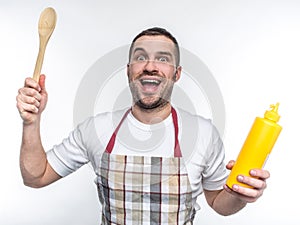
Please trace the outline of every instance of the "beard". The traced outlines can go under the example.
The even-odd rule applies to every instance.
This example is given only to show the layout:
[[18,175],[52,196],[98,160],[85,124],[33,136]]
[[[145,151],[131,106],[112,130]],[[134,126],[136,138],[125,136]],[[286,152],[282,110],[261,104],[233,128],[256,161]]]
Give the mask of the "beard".
[[[160,84],[160,85],[164,85],[164,87],[160,87],[161,89],[158,93],[152,94],[146,94],[142,95],[139,90],[138,86],[135,82],[140,82],[139,79],[134,80],[136,81],[131,81],[129,85],[132,95],[133,100],[133,104],[139,107],[141,110],[146,111],[158,109],[157,110],[163,108],[170,103],[170,101],[173,89],[175,78],[176,80],[176,73],[172,78],[172,82],[167,82],[165,78],[163,80],[165,81]],[[144,74],[142,74],[137,78],[141,78]]]
[[147,101],[144,97],[144,99],[137,99],[137,101],[135,101],[135,104],[141,109],[146,110],[150,110],[162,108],[167,105],[170,101],[170,99],[166,99],[161,97],[155,97],[157,98],[151,101]]

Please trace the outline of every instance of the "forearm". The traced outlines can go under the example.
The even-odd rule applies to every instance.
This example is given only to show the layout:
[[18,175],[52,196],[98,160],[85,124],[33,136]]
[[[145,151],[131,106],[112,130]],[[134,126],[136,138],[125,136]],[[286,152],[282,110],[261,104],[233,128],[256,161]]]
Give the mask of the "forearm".
[[221,190],[214,200],[211,206],[216,212],[222,215],[226,216],[231,215],[239,211],[246,206],[247,202],[244,201],[231,194],[224,190]]
[[29,125],[23,124],[23,134],[21,146],[20,157],[20,167],[23,180],[24,184],[30,186],[34,186],[43,175],[45,172],[47,164],[46,154],[42,145],[40,135],[40,127],[39,122],[37,122]]

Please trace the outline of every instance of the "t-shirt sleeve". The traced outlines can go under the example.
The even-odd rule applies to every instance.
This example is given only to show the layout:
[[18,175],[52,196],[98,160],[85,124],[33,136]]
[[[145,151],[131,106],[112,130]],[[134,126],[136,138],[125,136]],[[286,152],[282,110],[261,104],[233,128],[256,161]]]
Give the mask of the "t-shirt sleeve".
[[84,138],[83,133],[86,128],[88,121],[80,125],[70,133],[68,137],[63,140],[60,144],[56,145],[46,153],[47,155],[47,159],[52,168],[62,177],[66,176],[75,171],[83,165],[89,162],[87,151]]
[[47,152],[47,158],[49,163],[56,172],[61,176],[65,176],[75,171],[85,164],[90,162],[92,167],[94,168],[95,172],[99,166],[102,154],[113,132],[114,128],[114,122],[120,120],[126,109],[118,111],[114,115],[110,112],[103,113],[99,113],[98,115],[89,117],[75,128],[60,144],[56,145],[51,149]]
[[205,160],[206,162],[206,166],[202,174],[203,178],[203,188],[207,190],[218,190],[223,189],[223,185],[225,184],[228,174],[224,161],[225,157],[225,153],[223,143],[216,128],[213,126],[211,138],[206,154]]

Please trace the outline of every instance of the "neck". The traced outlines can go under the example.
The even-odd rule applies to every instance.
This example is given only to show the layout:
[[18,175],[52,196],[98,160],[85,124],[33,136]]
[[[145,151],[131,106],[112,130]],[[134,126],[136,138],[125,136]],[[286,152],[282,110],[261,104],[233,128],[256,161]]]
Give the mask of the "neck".
[[164,120],[170,115],[171,111],[171,107],[170,103],[169,103],[164,106],[165,107],[153,109],[146,110],[148,109],[142,109],[138,106],[135,103],[132,108],[132,113],[135,118],[141,122],[145,124],[155,124],[160,122]]

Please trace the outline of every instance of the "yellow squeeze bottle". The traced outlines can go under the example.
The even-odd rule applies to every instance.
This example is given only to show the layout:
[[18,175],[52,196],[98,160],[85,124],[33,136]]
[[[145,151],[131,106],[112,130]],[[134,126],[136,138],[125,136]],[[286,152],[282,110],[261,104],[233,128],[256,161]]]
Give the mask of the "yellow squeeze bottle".
[[250,186],[237,181],[237,176],[240,175],[250,176],[250,169],[261,169],[264,165],[281,131],[282,127],[279,125],[277,123],[280,117],[278,114],[278,110],[279,102],[275,105],[271,105],[269,110],[265,111],[264,118],[256,118],[240,152],[229,176],[226,183],[231,189],[235,183],[242,187],[254,188]]

